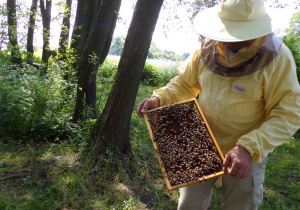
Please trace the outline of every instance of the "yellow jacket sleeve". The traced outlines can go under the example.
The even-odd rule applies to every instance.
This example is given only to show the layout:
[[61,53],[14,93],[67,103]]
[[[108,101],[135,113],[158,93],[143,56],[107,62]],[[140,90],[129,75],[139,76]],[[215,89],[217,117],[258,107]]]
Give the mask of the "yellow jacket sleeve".
[[252,160],[257,163],[265,159],[270,152],[272,152],[275,147],[280,145],[287,141],[299,128],[300,122],[300,90],[297,78],[295,63],[291,54],[285,45],[283,45],[279,57],[273,60],[272,63],[267,66],[265,72],[264,90],[265,106],[266,115],[265,116],[265,120],[259,128],[243,136],[238,140],[237,145],[240,145],[249,151],[252,156]]
[[160,105],[162,106],[190,99],[196,97],[200,91],[201,88],[198,79],[198,75],[199,67],[198,65],[200,57],[199,54],[199,50],[198,50],[193,54],[176,70],[179,76],[174,77],[167,85],[159,89],[154,91],[152,97],[155,96],[160,99]]

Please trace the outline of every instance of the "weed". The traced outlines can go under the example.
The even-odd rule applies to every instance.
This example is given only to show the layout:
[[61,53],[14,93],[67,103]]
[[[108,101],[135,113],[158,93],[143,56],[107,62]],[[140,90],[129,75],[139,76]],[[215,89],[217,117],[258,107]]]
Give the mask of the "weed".
[[21,139],[44,140],[66,138],[72,133],[76,134],[76,125],[69,122],[70,116],[70,103],[72,104],[73,100],[71,95],[66,95],[65,92],[67,84],[56,70],[50,70],[46,76],[41,76],[38,70],[28,65],[21,66],[2,64],[4,65],[0,65],[0,73],[1,77],[0,84],[0,119],[0,138],[9,137],[16,139]]

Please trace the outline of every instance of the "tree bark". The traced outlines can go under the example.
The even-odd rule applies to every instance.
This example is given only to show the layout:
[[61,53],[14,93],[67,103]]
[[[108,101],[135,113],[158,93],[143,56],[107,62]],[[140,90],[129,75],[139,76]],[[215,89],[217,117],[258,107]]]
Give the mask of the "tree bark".
[[74,49],[78,49],[81,35],[82,28],[84,21],[83,21],[85,16],[84,11],[85,4],[88,2],[84,0],[78,0],[77,5],[76,14],[73,31],[72,30],[71,44],[71,48]]
[[72,39],[71,48],[75,50],[75,55],[77,52],[81,52],[83,47],[86,42],[88,35],[89,32],[91,28],[94,16],[97,14],[97,4],[101,4],[102,0],[88,0],[90,1],[82,0],[78,0],[76,15],[74,27],[72,35]]
[[59,52],[62,56],[62,59],[65,59],[66,57],[66,49],[68,48],[69,44],[69,37],[70,31],[69,33],[70,27],[70,22],[71,12],[72,0],[66,0],[65,8],[64,13],[63,22],[62,20],[62,25],[59,42]]
[[37,8],[37,4],[38,0],[32,0],[31,8],[30,13],[29,24],[28,28],[27,43],[27,63],[32,64],[33,60],[32,62],[33,57],[34,49],[33,43],[34,33],[35,24]]
[[88,37],[81,54],[80,59],[78,63],[78,77],[77,98],[73,117],[73,121],[78,122],[76,121],[83,120],[84,104],[90,109],[86,111],[88,116],[89,117],[97,119],[96,106],[96,76],[99,66],[99,65],[103,63],[108,53],[111,42],[116,24],[117,18],[121,3],[121,0],[116,0],[112,2],[111,0],[102,0],[101,4],[97,4],[98,8],[99,8],[97,14],[94,18]]
[[9,45],[11,52],[11,56],[12,62],[16,64],[20,64],[22,63],[21,54],[18,44],[17,37],[17,26],[16,7],[16,0],[7,0],[8,18],[7,17],[8,27]]
[[42,61],[47,65],[50,54],[49,44],[50,40],[50,32],[51,14],[52,0],[46,0],[46,6],[44,0],[40,0],[40,7],[42,16],[43,30],[43,48],[42,57]]
[[142,76],[143,70],[152,38],[152,37],[163,2],[163,0],[138,0],[134,12],[133,16],[120,60],[117,72],[113,86],[107,102],[101,115],[98,119],[92,131],[90,145],[95,155],[98,155],[111,146],[126,154],[130,150],[129,133],[130,121],[139,86]]

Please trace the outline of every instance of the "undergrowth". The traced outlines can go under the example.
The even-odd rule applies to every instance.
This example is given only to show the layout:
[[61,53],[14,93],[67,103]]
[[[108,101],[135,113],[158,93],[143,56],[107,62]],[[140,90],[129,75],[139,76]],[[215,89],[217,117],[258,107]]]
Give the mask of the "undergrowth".
[[[122,155],[111,150],[106,150],[106,155],[101,157],[95,166],[81,162],[81,152],[83,147],[68,141],[57,143],[46,142],[40,143],[26,143],[15,141],[6,141],[0,140],[0,209],[118,209],[176,209],[179,194],[176,190],[170,195],[167,189],[143,120],[133,115],[133,122],[131,128],[131,143],[133,150],[133,154],[129,156]],[[296,137],[275,150],[271,155],[267,165],[264,198],[264,203],[260,209],[297,209],[299,205],[299,179],[300,167],[299,154],[300,140]],[[210,209],[216,210],[221,208],[221,188],[215,188]]]
[[53,139],[63,139],[76,133],[77,125],[70,123],[71,114],[74,104],[74,92],[68,92],[68,88],[73,85],[68,83],[62,78],[61,70],[56,67],[48,69],[47,74],[42,75],[40,70],[26,64],[22,66],[4,63],[3,62],[0,66],[0,138],[48,140]]

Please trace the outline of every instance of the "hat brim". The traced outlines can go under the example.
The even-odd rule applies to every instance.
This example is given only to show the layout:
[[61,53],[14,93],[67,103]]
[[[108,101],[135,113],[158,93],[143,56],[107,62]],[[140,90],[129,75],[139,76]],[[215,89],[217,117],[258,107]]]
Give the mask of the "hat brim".
[[201,12],[195,17],[193,25],[198,33],[202,35],[211,39],[226,42],[231,42],[244,41],[253,39],[267,35],[273,32],[277,31],[288,24],[291,17],[291,14],[284,13],[282,9],[274,9],[268,8],[267,13],[263,16],[255,20],[247,21],[233,21],[225,19],[220,18],[217,14],[220,10],[219,6],[209,8]]

